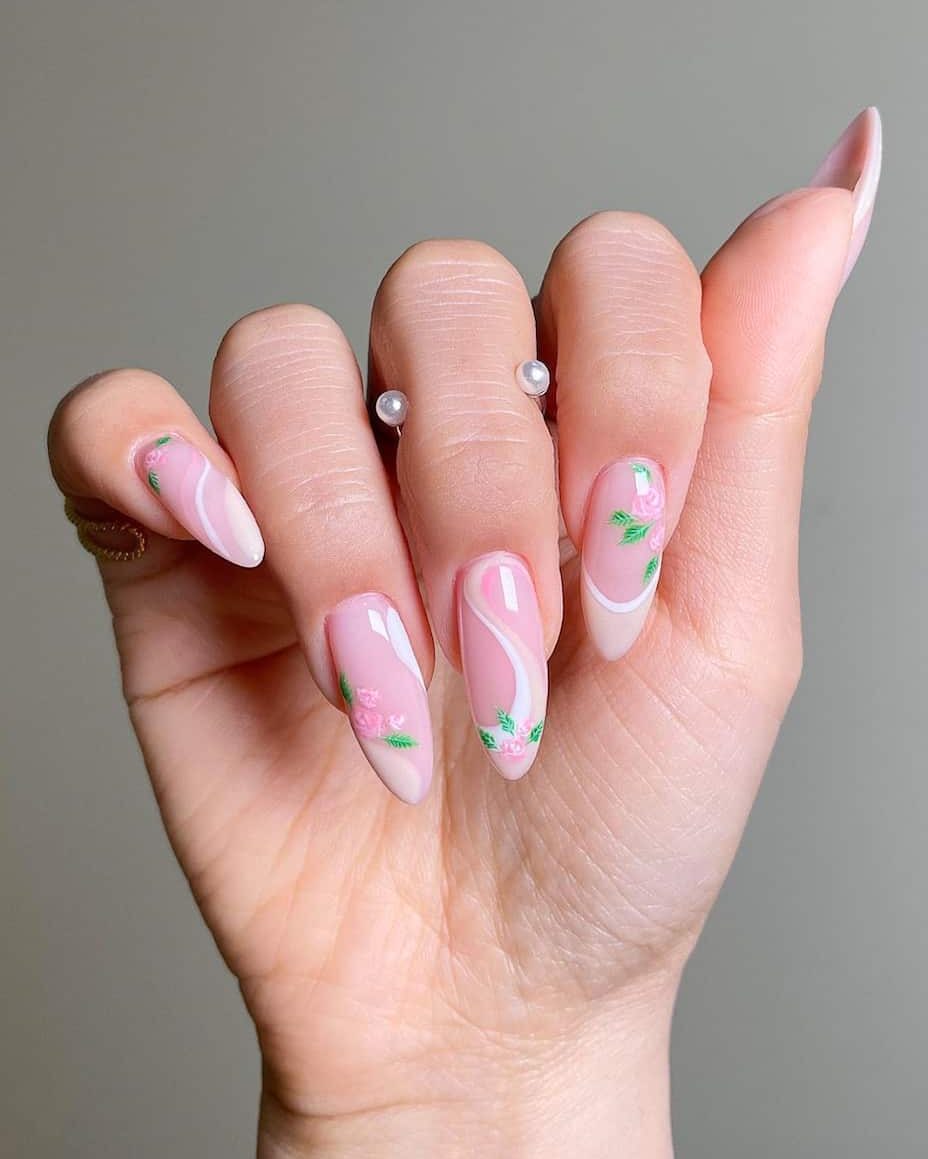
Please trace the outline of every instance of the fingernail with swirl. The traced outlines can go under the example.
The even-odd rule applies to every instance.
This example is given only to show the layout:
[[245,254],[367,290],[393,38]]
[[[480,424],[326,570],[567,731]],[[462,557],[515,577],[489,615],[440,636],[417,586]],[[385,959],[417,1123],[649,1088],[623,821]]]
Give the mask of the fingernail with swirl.
[[518,779],[529,770],[538,752],[545,719],[548,679],[539,603],[530,573],[522,558],[506,552],[493,552],[471,561],[458,576],[457,605],[462,664],[472,715],[480,740],[500,773],[508,780]]
[[326,635],[338,679],[340,692],[353,730],[364,755],[388,789],[407,804],[416,804],[426,796],[432,777],[433,747],[428,703],[424,680],[402,620],[393,603],[380,593],[368,592],[341,601],[326,619]]
[[185,529],[216,554],[237,565],[250,568],[259,565],[264,557],[265,545],[254,516],[236,486],[194,446],[177,435],[165,434],[140,449],[136,458],[136,467],[143,481]]

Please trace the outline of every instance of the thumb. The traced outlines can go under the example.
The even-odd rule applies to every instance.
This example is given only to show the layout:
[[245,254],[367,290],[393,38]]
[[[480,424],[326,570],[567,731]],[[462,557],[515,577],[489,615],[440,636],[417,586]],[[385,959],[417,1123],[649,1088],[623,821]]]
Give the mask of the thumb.
[[826,159],[815,180],[843,183],[845,187],[812,187],[783,195],[753,213],[713,258],[703,274],[702,326],[714,373],[704,435],[684,513],[668,554],[665,593],[685,605],[680,609],[712,654],[752,673],[762,686],[791,695],[801,659],[798,595],[798,531],[804,457],[811,406],[821,375],[826,330],[836,298],[861,248],[870,219],[879,175],[879,118],[873,109],[857,118]]

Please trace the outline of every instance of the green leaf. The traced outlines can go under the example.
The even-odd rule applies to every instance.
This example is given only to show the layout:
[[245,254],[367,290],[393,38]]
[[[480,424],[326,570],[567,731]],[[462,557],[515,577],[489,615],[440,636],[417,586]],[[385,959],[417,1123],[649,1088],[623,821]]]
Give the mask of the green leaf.
[[353,701],[353,690],[349,681],[345,673],[340,671],[338,680],[340,691],[347,706],[351,708]]
[[643,578],[644,585],[646,585],[650,582],[658,568],[660,556],[656,555],[649,559],[644,571]]
[[148,471],[147,479],[150,486],[154,492],[160,494],[160,481],[157,473],[153,469]]
[[650,484],[651,480],[651,470],[644,464],[634,463],[630,465],[632,470],[636,475],[644,477]]
[[156,446],[161,446],[171,441],[172,436],[169,435],[165,435],[158,438],[155,443]]
[[483,729],[477,729],[482,743],[489,750],[495,750],[498,748],[496,740],[493,734]]
[[497,715],[498,721],[500,726],[504,732],[514,735],[516,730],[516,723],[512,716],[502,709],[497,709]]
[[414,738],[405,733],[398,732],[394,732],[381,737],[385,742],[395,748],[402,749],[417,747],[418,743]]
[[544,726],[544,718],[543,718],[537,722],[531,730],[528,736],[528,741],[532,743],[538,743],[542,734]]
[[652,525],[651,523],[641,523],[635,522],[628,525],[625,529],[622,540],[622,544],[632,544],[642,541]]
[[609,522],[614,525],[623,526],[634,523],[634,518],[629,512],[622,510],[617,510],[612,513]]

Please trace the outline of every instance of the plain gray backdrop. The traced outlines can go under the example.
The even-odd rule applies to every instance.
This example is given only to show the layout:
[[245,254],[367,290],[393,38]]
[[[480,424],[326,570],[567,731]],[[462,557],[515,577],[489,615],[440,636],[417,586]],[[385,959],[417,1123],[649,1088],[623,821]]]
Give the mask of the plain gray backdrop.
[[119,697],[115,658],[93,561],[78,549],[44,465],[43,431],[59,394],[92,370],[128,363],[158,369],[204,413],[210,360],[224,329],[241,314],[277,300],[308,300],[334,313],[363,357],[370,300],[385,267],[411,242],[433,234],[481,237],[508,254],[534,287],[558,238],[592,209],[640,208],[665,221],[701,264],[753,206],[809,177],[828,145],[863,104],[880,105],[886,131],[884,177],[868,246],[837,307],[812,433],[801,534],[806,669],[732,874],[686,976],[673,1036],[674,1117],[678,1152],[687,1158],[924,1156],[926,1073],[926,815],[925,409],[928,152],[925,145],[924,3],[851,0],[562,3],[510,0],[264,3],[0,0],[0,354],[2,358],[2,751],[0,875],[0,1151],[4,1156],[154,1159],[252,1154],[260,1073],[250,1025],[168,848]]

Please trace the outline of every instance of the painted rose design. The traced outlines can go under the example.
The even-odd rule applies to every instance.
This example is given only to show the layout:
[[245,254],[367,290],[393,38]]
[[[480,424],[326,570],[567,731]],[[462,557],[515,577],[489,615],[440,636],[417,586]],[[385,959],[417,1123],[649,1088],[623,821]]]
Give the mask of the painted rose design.
[[497,712],[500,733],[499,737],[488,729],[479,729],[480,739],[487,749],[506,757],[516,759],[524,756],[529,744],[537,744],[540,740],[544,726],[544,718],[534,723],[528,719],[518,724],[508,712],[501,708]]
[[356,704],[351,710],[350,717],[353,726],[358,735],[367,738],[380,737],[383,732],[384,718],[379,712]]
[[645,566],[642,576],[642,584],[645,588],[656,575],[660,562],[660,553],[665,543],[664,512],[664,496],[662,488],[654,485],[650,468],[644,464],[632,463],[631,469],[635,477],[636,493],[629,510],[619,509],[613,511],[608,519],[610,524],[621,529],[620,547],[645,542],[652,553]]
[[400,730],[406,718],[404,714],[394,713],[386,715],[378,709],[381,699],[381,690],[372,688],[354,688],[345,672],[339,672],[339,688],[346,706],[353,729],[359,738],[380,740],[393,748],[402,749],[417,747],[419,743],[413,736]]
[[641,519],[655,520],[662,514],[664,505],[663,497],[659,490],[652,485],[649,489],[642,494],[637,494],[632,504],[632,514]]

